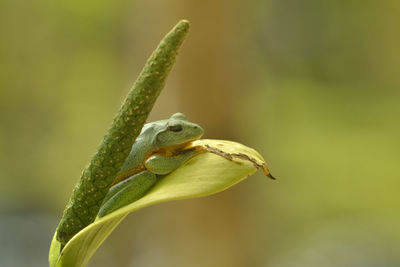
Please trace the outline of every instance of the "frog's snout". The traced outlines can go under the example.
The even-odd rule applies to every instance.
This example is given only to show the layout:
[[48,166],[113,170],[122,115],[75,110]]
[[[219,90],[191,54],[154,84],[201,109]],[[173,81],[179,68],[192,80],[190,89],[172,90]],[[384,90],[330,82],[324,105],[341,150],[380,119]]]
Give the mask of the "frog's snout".
[[194,124],[193,129],[196,133],[197,138],[200,138],[204,133],[204,129],[200,126],[196,124]]

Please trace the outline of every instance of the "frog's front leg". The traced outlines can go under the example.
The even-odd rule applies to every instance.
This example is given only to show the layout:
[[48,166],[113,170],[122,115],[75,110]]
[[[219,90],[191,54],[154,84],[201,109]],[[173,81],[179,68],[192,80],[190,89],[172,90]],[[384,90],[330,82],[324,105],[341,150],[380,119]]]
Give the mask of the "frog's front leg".
[[117,184],[110,188],[109,192],[107,194],[99,211],[97,217],[100,218],[116,210],[137,200],[143,196],[154,184],[158,180],[155,174],[148,171],[142,171]]
[[139,199],[152,187],[157,180],[157,175],[165,175],[176,169],[185,162],[194,156],[205,151],[201,148],[195,147],[187,150],[181,151],[176,155],[172,156],[168,156],[160,154],[156,154],[147,159],[145,163],[146,170],[136,174],[116,184],[109,190],[98,213],[97,217],[100,218],[114,211]]
[[158,175],[165,175],[175,170],[184,163],[191,158],[200,153],[205,152],[202,148],[198,147],[194,147],[187,150],[180,151],[177,155],[172,156],[168,156],[161,154],[156,154],[148,158],[145,162],[145,166],[147,170]]

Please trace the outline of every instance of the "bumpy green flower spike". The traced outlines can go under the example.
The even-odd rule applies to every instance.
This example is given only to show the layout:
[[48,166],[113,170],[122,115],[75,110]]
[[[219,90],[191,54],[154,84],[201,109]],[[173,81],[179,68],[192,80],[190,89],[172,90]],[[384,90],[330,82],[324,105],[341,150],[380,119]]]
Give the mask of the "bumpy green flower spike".
[[87,168],[83,172],[81,178],[77,184],[66,208],[57,230],[57,239],[63,246],[78,232],[94,221],[104,198],[130,151],[133,144],[140,132],[155,102],[163,87],[177,55],[177,51],[181,45],[189,29],[189,25],[188,21],[182,20],[166,35],[148,60],[137,80],[133,86],[119,112],[114,119],[113,123],[104,138],[97,152],[93,157]]

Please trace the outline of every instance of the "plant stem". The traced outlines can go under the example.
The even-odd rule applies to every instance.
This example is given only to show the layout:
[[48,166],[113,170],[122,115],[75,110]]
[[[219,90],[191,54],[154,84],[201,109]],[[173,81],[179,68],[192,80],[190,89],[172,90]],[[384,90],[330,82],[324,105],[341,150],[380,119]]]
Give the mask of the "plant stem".
[[159,45],[149,58],[108,131],[94,156],[87,167],[82,173],[81,177],[74,189],[71,197],[64,211],[63,216],[57,229],[57,239],[63,246],[79,231],[94,221],[103,200],[110,187],[128,155],[132,146],[140,132],[155,102],[163,87],[174,62],[179,48],[184,40],[189,28],[189,21],[182,20],[163,38]]

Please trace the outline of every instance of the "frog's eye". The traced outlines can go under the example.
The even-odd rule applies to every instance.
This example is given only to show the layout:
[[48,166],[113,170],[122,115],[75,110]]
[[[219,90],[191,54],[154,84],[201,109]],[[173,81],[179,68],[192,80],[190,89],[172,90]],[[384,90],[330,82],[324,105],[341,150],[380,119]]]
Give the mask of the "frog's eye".
[[174,125],[168,126],[168,130],[174,132],[179,132],[183,130],[183,129],[182,125],[178,124],[176,125]]
[[171,119],[175,119],[187,121],[187,119],[185,115],[181,113],[176,113],[172,115],[171,118]]

